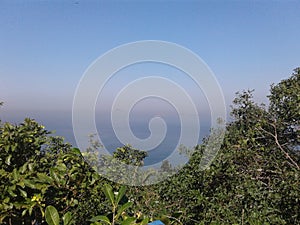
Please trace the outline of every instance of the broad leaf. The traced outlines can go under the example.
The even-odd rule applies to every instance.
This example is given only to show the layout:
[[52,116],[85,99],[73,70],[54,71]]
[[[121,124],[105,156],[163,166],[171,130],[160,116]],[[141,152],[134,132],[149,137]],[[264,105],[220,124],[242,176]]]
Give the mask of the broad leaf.
[[136,218],[132,217],[130,217],[128,218],[122,222],[121,221],[121,225],[129,225],[136,221]]
[[93,222],[97,222],[100,221],[105,222],[109,224],[111,224],[110,219],[109,221],[108,217],[104,216],[96,216],[89,220],[89,221]]
[[132,203],[134,202],[128,202],[126,203],[120,207],[117,213],[117,218],[125,211],[134,204]]
[[47,225],[59,225],[60,220],[59,215],[55,207],[51,206],[47,206],[45,214],[45,218],[47,223],[49,224]]
[[115,205],[114,198],[114,194],[112,190],[112,188],[109,184],[105,184],[103,190],[106,197],[108,199],[112,205]]
[[119,189],[116,199],[116,204],[118,204],[124,195],[126,191],[126,187],[124,186],[123,186]]
[[65,215],[64,213],[63,220],[64,225],[70,225],[72,222],[72,216],[71,212],[67,212]]

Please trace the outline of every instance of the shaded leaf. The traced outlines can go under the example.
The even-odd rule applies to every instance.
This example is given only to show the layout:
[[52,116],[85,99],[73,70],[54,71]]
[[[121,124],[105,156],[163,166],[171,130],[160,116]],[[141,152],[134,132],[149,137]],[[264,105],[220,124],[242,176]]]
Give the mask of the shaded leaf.
[[112,205],[115,205],[114,200],[114,193],[113,193],[111,185],[107,184],[105,184],[103,190],[104,193],[106,197],[110,202]]
[[123,186],[119,189],[116,199],[116,204],[118,204],[124,195],[126,191],[126,187],[124,186]]

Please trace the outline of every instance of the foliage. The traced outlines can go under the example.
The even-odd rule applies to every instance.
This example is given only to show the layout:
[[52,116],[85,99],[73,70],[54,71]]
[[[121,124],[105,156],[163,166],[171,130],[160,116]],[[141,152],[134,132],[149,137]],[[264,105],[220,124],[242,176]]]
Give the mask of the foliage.
[[127,164],[135,166],[143,166],[144,159],[148,156],[147,152],[139,150],[133,148],[129,145],[126,145],[121,148],[117,148],[115,152],[113,153],[113,157]]
[[[41,146],[46,143],[46,136],[48,132],[44,130],[42,126],[31,120],[25,119],[24,123],[18,126],[13,126],[12,124],[6,123],[0,128],[0,133],[1,137],[0,142],[0,148],[1,152],[0,157],[0,218],[0,222],[9,217],[10,224],[11,223],[17,224],[18,219],[28,213],[30,217],[43,217],[43,205],[41,193],[45,192],[45,187],[39,186],[36,187],[33,183],[31,177],[34,172],[35,165],[33,161],[34,158],[39,158],[40,154]],[[39,188],[39,192],[35,190]]]
[[[251,91],[245,91],[237,94],[232,111],[233,121],[227,125],[227,130],[222,147],[217,157],[208,170],[200,171],[199,165],[206,142],[197,148],[188,165],[175,176],[160,186],[159,190],[162,201],[168,202],[171,207],[167,215],[178,211],[182,212],[180,220],[187,224],[300,224],[300,213],[299,153],[290,144],[295,142],[295,134],[288,133],[298,131],[294,129],[299,123],[298,113],[300,104],[299,91],[299,69],[297,75],[293,75],[290,79],[284,80],[277,85],[271,87],[270,106],[269,111],[262,105],[257,105],[253,100]],[[279,92],[286,96],[281,98],[290,103],[281,108],[282,101],[277,101]],[[280,116],[285,115],[285,111],[294,112],[293,116]],[[292,86],[294,90],[289,90]],[[290,86],[286,87],[287,82]],[[291,126],[294,130],[290,130]]]
[[125,225],[129,224],[144,225],[148,224],[149,219],[147,218],[141,218],[141,214],[134,217],[127,214],[126,211],[127,210],[133,205],[133,202],[128,201],[121,205],[119,205],[121,201],[124,197],[126,191],[126,187],[124,186],[121,187],[118,192],[113,192],[113,188],[109,184],[105,184],[103,188],[103,192],[105,193],[107,199],[108,199],[111,206],[111,213],[110,213],[106,216],[103,215],[94,217],[89,221],[94,222],[90,225],[99,225],[103,223],[105,224],[116,225],[116,224]]
[[300,81],[300,67],[295,69],[293,75],[287,79],[283,80],[278,84],[271,86],[271,93],[269,96],[270,102],[270,106],[269,108],[271,113],[279,120],[281,120],[290,124],[298,124],[300,116],[299,109],[300,111],[299,104]]
[[[148,186],[121,186],[120,183],[141,182],[151,178],[155,171],[139,173],[147,153],[133,148],[128,145],[118,148],[111,157],[98,155],[98,149],[102,147],[99,142],[91,142],[91,147],[82,153],[64,141],[63,137],[54,137],[41,125],[31,119],[26,119],[20,124],[0,123],[0,224],[8,225],[31,224],[91,224],[142,224],[159,219],[167,224],[300,224],[300,168],[299,140],[300,124],[300,69],[296,68],[291,77],[271,86],[269,98],[270,102],[268,107],[253,102],[253,91],[238,92],[231,110],[232,121],[227,124],[225,137],[221,148],[211,166],[203,171],[200,164],[208,138],[218,137],[218,132],[211,132],[210,137],[203,139],[203,144],[196,146],[188,164],[175,175],[160,183]],[[159,170],[167,173],[175,169],[165,160]],[[100,175],[111,175],[118,184],[108,180]],[[126,166],[134,168],[129,171]]]
[[[60,223],[60,219],[59,214],[56,208],[50,205],[46,207],[45,215],[45,219],[48,224],[51,225],[59,225]],[[72,216],[70,212],[67,212],[62,218],[63,225],[71,225],[73,223]]]
[[300,145],[300,97],[300,68],[295,68],[294,72],[290,78],[281,81],[279,84],[271,86],[271,94],[269,97],[270,101],[270,105],[269,110],[272,116],[273,123],[276,123],[277,127],[277,134],[282,144],[290,148],[293,148]]
[[[77,212],[78,218],[83,215],[87,216],[93,214],[93,210],[89,209],[86,203],[92,203],[100,207],[101,203],[101,196],[104,196],[98,187],[103,180],[90,167],[83,159],[79,150],[71,147],[69,144],[63,142],[62,138],[48,136],[49,132],[36,122],[26,118],[23,124],[17,125],[5,123],[0,129],[0,222],[4,224],[39,223],[44,220],[45,207],[48,205],[54,205],[63,214],[67,211]],[[94,212],[96,214],[102,211],[97,209]]]
[[150,182],[151,177],[158,171],[153,170],[155,169],[143,170],[141,169],[144,163],[144,160],[147,156],[147,152],[140,150],[135,149],[129,145],[125,145],[121,147],[117,148],[113,155],[104,154],[100,154],[99,148],[104,147],[96,140],[90,139],[91,146],[83,154],[87,162],[92,165],[94,170],[98,172],[102,176],[108,178],[113,181],[117,183],[124,184],[129,184],[134,186]]

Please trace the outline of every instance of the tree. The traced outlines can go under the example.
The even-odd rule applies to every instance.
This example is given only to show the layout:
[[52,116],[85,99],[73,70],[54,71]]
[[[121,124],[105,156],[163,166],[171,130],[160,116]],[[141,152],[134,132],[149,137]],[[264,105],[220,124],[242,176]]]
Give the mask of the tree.
[[[94,222],[107,221],[123,222],[128,216],[139,222],[147,218],[151,221],[159,218],[169,224],[300,224],[300,176],[299,131],[299,115],[300,111],[299,82],[300,68],[294,71],[291,77],[271,86],[270,102],[269,107],[255,103],[253,99],[253,91],[238,92],[231,108],[232,120],[227,124],[225,138],[218,155],[209,167],[203,171],[200,164],[209,137],[218,137],[218,132],[211,132],[210,136],[203,140],[203,144],[196,146],[194,153],[183,151],[192,154],[188,163],[175,175],[161,183],[144,187],[131,186],[127,188],[125,207],[118,196],[124,196],[125,190],[119,183],[128,183],[133,180],[139,183],[151,177],[151,173],[138,173],[147,154],[128,145],[117,149],[112,156],[98,156],[96,151],[101,145],[96,142],[85,152],[85,159],[79,150],[64,142],[63,138],[49,136],[49,132],[33,120],[27,119],[19,125],[13,125],[9,123],[0,124],[0,223],[5,225],[9,224],[41,224],[44,220],[45,208],[50,205],[56,208],[55,216],[72,215],[76,224],[89,224],[88,219],[94,217]],[[94,167],[103,175],[111,175],[117,183],[109,181],[95,172]],[[172,168],[167,161],[162,164],[161,171],[167,171]],[[48,207],[48,213],[55,211],[52,207]],[[111,201],[118,198],[120,202]],[[92,166],[86,162],[91,160]],[[114,194],[112,190],[120,190]],[[103,216],[93,217],[97,215],[107,215]]]
[[[64,214],[69,211],[73,212],[79,224],[85,224],[87,219],[91,216],[103,212],[104,206],[101,205],[104,199],[104,195],[99,184],[105,182],[84,160],[79,150],[64,142],[63,138],[48,136],[49,132],[44,127],[33,120],[29,119],[25,119],[20,125],[14,125],[7,123],[0,125],[0,224],[32,224],[41,223],[44,219],[45,209],[47,205],[53,205],[58,209],[60,214]],[[94,204],[94,208],[89,206]]]
[[118,147],[114,153],[113,152],[113,157],[127,164],[135,166],[143,166],[144,164],[144,160],[148,155],[148,153],[147,152],[132,148],[132,146],[128,145],[124,145],[123,147],[119,148]]
[[203,144],[197,147],[188,164],[176,175],[158,187],[160,195],[165,204],[170,206],[167,214],[181,211],[180,219],[185,224],[300,224],[300,201],[299,163],[300,157],[291,146],[296,143],[295,135],[299,121],[299,68],[292,77],[271,87],[270,108],[268,109],[263,105],[256,104],[253,100],[252,91],[239,92],[233,102],[232,113],[233,120],[228,124],[224,142],[216,158],[207,170],[200,171],[199,166],[205,145],[205,139]]
[[300,67],[294,70],[294,72],[290,78],[281,81],[279,84],[271,86],[271,94],[269,95],[270,103],[269,111],[272,115],[273,123],[276,123],[278,140],[284,145],[292,149],[300,146],[300,83]]

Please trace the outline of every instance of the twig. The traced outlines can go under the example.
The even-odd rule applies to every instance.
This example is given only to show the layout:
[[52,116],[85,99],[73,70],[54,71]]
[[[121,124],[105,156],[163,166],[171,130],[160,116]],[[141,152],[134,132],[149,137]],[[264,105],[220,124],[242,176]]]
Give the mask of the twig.
[[276,124],[271,123],[270,125],[274,128],[274,134],[266,130],[261,127],[260,128],[262,131],[268,134],[274,138],[275,142],[278,147],[285,155],[298,170],[300,169],[299,165],[292,159],[288,153],[288,152],[285,151],[280,143],[279,143],[277,131]]
[[[170,219],[172,219],[177,221],[178,222],[183,225],[183,224],[180,220],[176,218],[171,216],[166,216]],[[197,220],[197,222],[198,222],[198,221]]]

